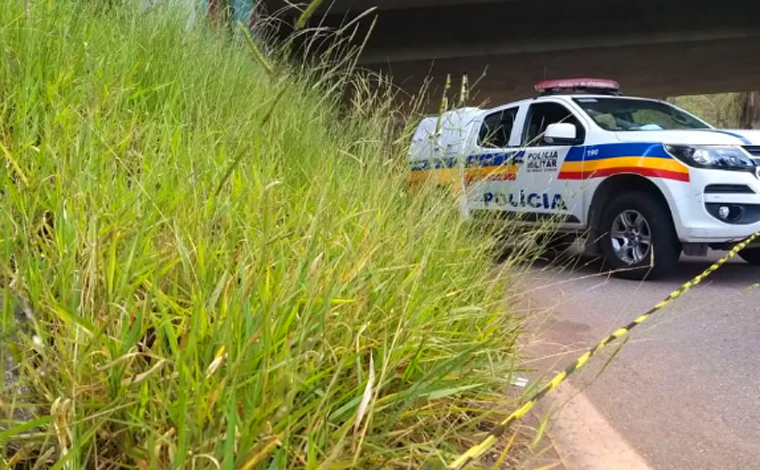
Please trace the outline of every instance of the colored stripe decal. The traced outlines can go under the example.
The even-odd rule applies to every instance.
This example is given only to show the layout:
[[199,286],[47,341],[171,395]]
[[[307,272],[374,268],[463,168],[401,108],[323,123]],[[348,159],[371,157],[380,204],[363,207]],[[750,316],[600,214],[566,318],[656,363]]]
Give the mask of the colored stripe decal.
[[461,174],[459,169],[444,169],[442,170],[418,171],[412,171],[409,177],[408,182],[412,184],[419,184],[429,180],[438,184],[451,184],[460,180]]
[[689,171],[687,167],[673,158],[668,156],[661,144],[645,144],[636,148],[628,146],[628,150],[638,150],[642,152],[642,156],[621,156],[599,158],[599,155],[607,155],[611,153],[595,147],[590,147],[592,155],[584,161],[570,161],[566,159],[561,168],[558,179],[573,180],[580,180],[626,173],[652,177],[656,177],[689,182]]
[[465,173],[465,179],[467,183],[480,180],[500,181],[509,180],[515,180],[519,167],[514,165],[507,165],[505,166],[497,166],[480,168],[468,170]]
[[[474,181],[488,180],[489,181],[510,181],[515,180],[518,166],[495,166],[470,170],[466,171],[464,177],[466,183],[468,184]],[[455,168],[453,169],[431,170],[425,171],[413,171],[407,181],[411,184],[420,184],[426,181],[430,181],[436,184],[452,184],[459,183],[462,177],[460,169]]]
[[[623,173],[629,173],[689,182],[689,171],[687,167],[671,157],[665,150],[661,143],[644,143],[621,143],[571,147],[560,169],[557,179],[574,180],[601,177]],[[515,180],[527,150],[512,150],[514,151],[486,153],[467,156],[461,160],[452,156],[412,163],[412,183],[428,179],[430,173],[433,173],[432,179],[439,183],[454,183],[463,178],[456,164],[463,160],[465,171],[464,178],[466,183],[481,180],[500,181]]]
[[636,167],[618,167],[614,168],[606,168],[598,170],[586,172],[561,172],[557,179],[574,180],[580,180],[603,177],[622,173],[637,174],[643,176],[663,178],[686,182],[690,181],[688,173],[677,172],[652,168]]
[[603,160],[595,160],[584,162],[572,162],[564,163],[561,168],[561,172],[577,172],[584,171],[588,172],[606,168],[625,167],[636,167],[653,168],[681,172],[688,172],[688,169],[682,164],[675,160],[667,160],[658,158],[644,157],[620,157]]
[[[672,159],[661,143],[616,143],[585,146],[575,146],[570,148],[564,160],[566,162],[577,162],[608,159],[621,157],[638,156],[666,159]],[[496,166],[503,165],[509,162],[512,157],[516,163],[520,163],[526,154],[526,149],[470,155],[464,158],[465,167]],[[412,171],[419,171],[452,168],[456,167],[459,159],[455,156],[435,157],[429,160],[416,161],[411,164]],[[535,147],[527,151],[540,151],[541,147]]]
[[715,129],[710,129],[710,131],[727,135],[734,137],[738,139],[744,144],[749,145],[753,143],[749,141],[749,140],[742,136],[738,134],[731,132],[723,130]]
[[661,143],[648,143],[623,143],[592,145],[581,147],[575,147],[570,151],[565,159],[566,162],[601,160],[611,158],[632,156],[632,155],[666,159],[673,159],[665,150]]
[[[511,157],[515,162],[519,162],[525,153],[525,149],[505,152],[489,153],[470,155],[462,159],[466,168],[493,167],[508,164]],[[449,169],[457,167],[460,159],[456,156],[449,156],[445,157],[435,157],[429,160],[423,160],[411,162],[411,171],[420,171]]]

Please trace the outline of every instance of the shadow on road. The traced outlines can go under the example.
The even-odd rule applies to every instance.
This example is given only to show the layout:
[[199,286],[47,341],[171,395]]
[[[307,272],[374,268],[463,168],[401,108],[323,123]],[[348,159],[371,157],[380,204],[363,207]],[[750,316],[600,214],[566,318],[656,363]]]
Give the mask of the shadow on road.
[[[609,271],[605,270],[598,259],[572,251],[568,252],[553,260],[537,260],[534,264],[534,268],[541,270],[547,270],[571,273],[578,277],[595,276],[604,278],[611,276],[616,282],[635,283],[639,281],[614,278]],[[747,286],[760,282],[760,266],[750,265],[737,256],[726,263],[702,282],[720,286],[724,285],[732,287]],[[704,271],[725,254],[724,252],[715,252],[711,251],[707,257],[692,257],[682,256],[677,268],[671,275],[656,280],[656,282],[670,284],[676,287],[690,280]]]

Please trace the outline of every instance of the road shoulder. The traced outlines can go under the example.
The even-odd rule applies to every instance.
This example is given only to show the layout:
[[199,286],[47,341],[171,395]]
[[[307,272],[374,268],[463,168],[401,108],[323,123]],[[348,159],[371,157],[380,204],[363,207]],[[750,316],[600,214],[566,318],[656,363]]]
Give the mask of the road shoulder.
[[[540,420],[548,419],[546,432],[554,450],[565,470],[652,470],[651,466],[613,427],[584,394],[570,382],[565,382],[546,396],[537,405],[533,413],[533,419]],[[545,382],[585,351],[592,340],[590,331],[582,325],[556,319],[556,309],[560,307],[546,296],[528,294],[521,299],[520,304],[528,334],[523,339],[523,352],[527,361],[535,372],[530,379]]]
[[547,397],[537,412],[542,416],[551,415],[548,427],[551,441],[566,470],[651,470],[645,459],[636,452],[618,432],[614,430],[607,420],[593,405],[587,397],[569,384],[564,384]]

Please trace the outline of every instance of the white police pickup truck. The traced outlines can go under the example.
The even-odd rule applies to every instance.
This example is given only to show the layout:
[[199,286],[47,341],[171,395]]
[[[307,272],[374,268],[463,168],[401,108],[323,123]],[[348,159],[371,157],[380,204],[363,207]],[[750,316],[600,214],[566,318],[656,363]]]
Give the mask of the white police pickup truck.
[[[760,131],[717,129],[702,120],[664,101],[623,96],[616,81],[596,79],[547,80],[536,85],[538,96],[490,109],[464,108],[423,119],[415,131],[409,153],[412,184],[427,180],[450,186],[461,194],[465,216],[508,215],[521,224],[538,224],[548,218],[559,221],[565,244],[583,234],[588,252],[601,255],[607,266],[620,276],[634,279],[655,278],[674,269],[682,252],[691,255],[705,255],[708,249],[725,250],[760,229]],[[754,265],[760,264],[760,246],[755,244],[740,252],[741,258]]]

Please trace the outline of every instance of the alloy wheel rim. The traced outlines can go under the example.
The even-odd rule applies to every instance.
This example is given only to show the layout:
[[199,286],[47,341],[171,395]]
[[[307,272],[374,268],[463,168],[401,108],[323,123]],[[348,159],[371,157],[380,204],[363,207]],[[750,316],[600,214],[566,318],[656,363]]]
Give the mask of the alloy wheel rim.
[[611,226],[610,235],[613,251],[620,260],[629,265],[637,264],[646,258],[650,253],[652,244],[651,237],[651,230],[648,222],[644,216],[639,212],[632,209],[628,209],[617,215]]

